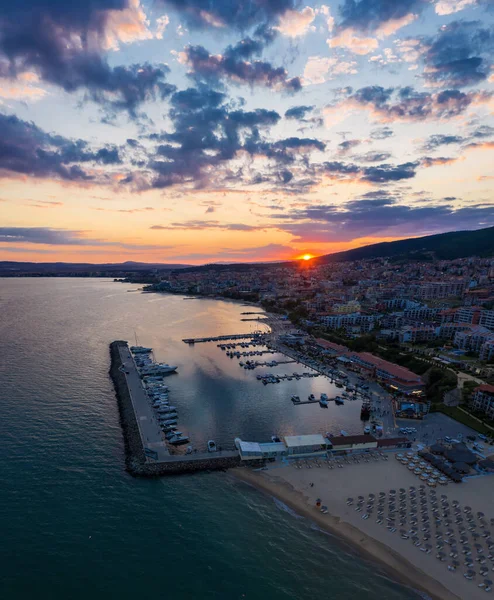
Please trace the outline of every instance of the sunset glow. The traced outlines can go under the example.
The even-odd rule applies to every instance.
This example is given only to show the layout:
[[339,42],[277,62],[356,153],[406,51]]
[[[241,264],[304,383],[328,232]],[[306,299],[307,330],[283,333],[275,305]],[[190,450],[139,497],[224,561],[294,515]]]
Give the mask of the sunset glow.
[[295,0],[243,2],[234,11],[232,2],[202,1],[94,0],[75,10],[54,0],[29,0],[5,5],[0,23],[0,63],[6,65],[0,80],[0,180],[0,260],[92,262],[133,261],[179,263],[282,261],[298,257],[303,260],[368,244],[494,224],[493,166],[494,162],[494,46],[478,40],[491,40],[494,15],[482,1],[384,2],[337,0],[300,6]]

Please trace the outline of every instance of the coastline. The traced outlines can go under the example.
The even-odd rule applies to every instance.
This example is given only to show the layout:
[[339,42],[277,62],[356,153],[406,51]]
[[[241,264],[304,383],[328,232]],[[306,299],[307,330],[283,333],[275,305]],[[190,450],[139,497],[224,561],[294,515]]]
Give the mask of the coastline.
[[254,471],[248,468],[238,468],[227,471],[239,480],[256,488],[262,493],[278,499],[299,515],[315,523],[319,528],[347,544],[360,555],[370,562],[378,563],[392,579],[412,589],[426,594],[433,600],[460,600],[460,596],[455,595],[438,581],[415,566],[393,549],[332,514],[322,514],[317,509],[312,509],[308,503],[309,498],[295,488],[288,482],[270,475],[265,471]]

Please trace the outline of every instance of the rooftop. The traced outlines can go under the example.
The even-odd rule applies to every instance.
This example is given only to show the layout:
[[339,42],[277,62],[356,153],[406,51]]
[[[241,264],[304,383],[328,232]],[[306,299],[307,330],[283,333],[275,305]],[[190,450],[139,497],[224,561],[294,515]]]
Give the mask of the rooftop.
[[364,435],[342,436],[336,436],[331,438],[330,441],[333,446],[338,446],[352,444],[365,444],[369,443],[376,442],[376,438],[371,435],[363,434]]
[[355,353],[360,359],[375,366],[376,368],[386,372],[398,379],[404,381],[418,383],[422,383],[420,376],[405,368],[380,358],[368,352]]
[[284,438],[285,443],[288,448],[292,447],[309,446],[327,445],[328,443],[326,439],[322,435],[318,434],[314,434],[310,435],[286,436]]
[[474,391],[486,392],[490,394],[494,394],[494,385],[484,384],[483,384],[474,389],[476,390]]

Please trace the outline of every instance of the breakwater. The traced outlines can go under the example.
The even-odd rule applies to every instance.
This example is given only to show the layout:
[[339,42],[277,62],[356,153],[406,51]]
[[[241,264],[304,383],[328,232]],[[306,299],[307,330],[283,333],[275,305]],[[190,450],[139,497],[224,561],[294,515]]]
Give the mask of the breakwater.
[[122,340],[110,343],[110,357],[111,361],[109,373],[114,385],[124,439],[125,451],[125,461],[126,469],[132,476],[141,477],[154,477],[213,470],[220,470],[235,467],[241,463],[237,452],[225,452],[214,454],[204,454],[189,456],[169,456],[166,460],[157,462],[146,457],[143,446],[135,412],[130,395],[125,374],[121,371],[122,363],[119,349],[123,346],[127,349],[127,342]]

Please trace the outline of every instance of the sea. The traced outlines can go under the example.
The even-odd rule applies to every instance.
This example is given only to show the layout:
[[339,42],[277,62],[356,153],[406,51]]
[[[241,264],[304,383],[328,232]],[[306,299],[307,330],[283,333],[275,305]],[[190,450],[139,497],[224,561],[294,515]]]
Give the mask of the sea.
[[292,364],[246,372],[213,343],[186,345],[181,338],[244,333],[263,327],[240,313],[255,310],[238,303],[205,299],[185,300],[182,296],[142,293],[137,285],[87,278],[0,278],[0,599],[5,600],[151,599],[300,600],[329,597],[341,600],[412,600],[420,595],[390,579],[377,565],[364,561],[351,549],[298,516],[280,502],[223,473],[205,473],[157,479],[133,479],[124,469],[124,445],[112,381],[108,378],[110,341],[122,339],[153,347],[156,359],[178,365],[178,373],[168,378],[172,403],[178,407],[180,429],[189,435],[193,446],[203,450],[208,438],[225,448],[232,447],[235,436],[250,441],[269,441],[272,435],[346,430],[353,434],[362,431],[356,402],[323,410],[317,405],[293,406],[290,396],[333,391],[327,378],[312,378],[263,386],[256,378],[257,372],[308,372],[308,368]]

